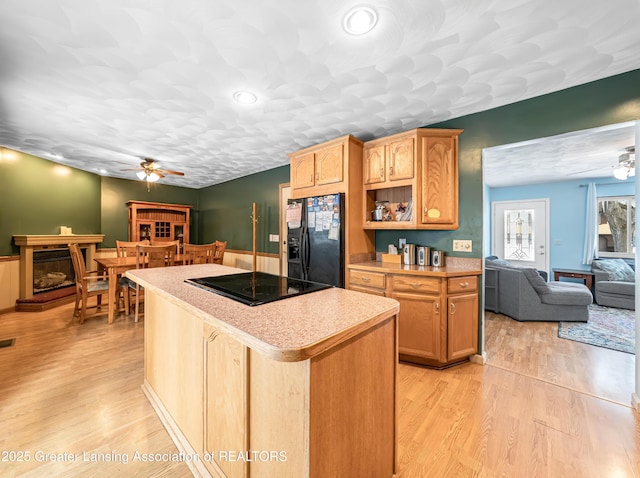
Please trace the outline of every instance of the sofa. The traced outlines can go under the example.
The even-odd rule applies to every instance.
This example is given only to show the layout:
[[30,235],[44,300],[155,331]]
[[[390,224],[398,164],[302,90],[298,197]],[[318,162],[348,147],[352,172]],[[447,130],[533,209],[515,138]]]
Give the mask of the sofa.
[[592,264],[592,271],[594,274],[594,285],[595,299],[596,303],[603,306],[621,308],[635,310],[635,271],[627,262],[622,259],[595,259]]
[[505,261],[485,259],[485,270],[491,271],[497,279],[496,284],[496,302],[494,311],[510,317],[519,321],[564,321],[587,322],[589,313],[589,305],[594,301],[590,290],[583,284],[578,283],[554,281],[548,282],[533,268],[524,268],[514,267]]

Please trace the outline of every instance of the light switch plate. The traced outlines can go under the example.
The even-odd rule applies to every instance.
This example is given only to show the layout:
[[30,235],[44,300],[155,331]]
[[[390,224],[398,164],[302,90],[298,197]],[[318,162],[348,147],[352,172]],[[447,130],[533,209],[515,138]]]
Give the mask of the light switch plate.
[[279,235],[277,234],[270,234],[269,237],[269,241],[272,242],[279,242]]
[[472,240],[453,240],[453,251],[466,252],[472,252]]

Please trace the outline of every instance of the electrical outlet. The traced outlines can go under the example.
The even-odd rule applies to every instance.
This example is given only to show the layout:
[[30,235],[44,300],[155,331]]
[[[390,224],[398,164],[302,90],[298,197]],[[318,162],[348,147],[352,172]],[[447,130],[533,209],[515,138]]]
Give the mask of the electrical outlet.
[[472,252],[472,240],[453,240],[453,251],[466,252]]

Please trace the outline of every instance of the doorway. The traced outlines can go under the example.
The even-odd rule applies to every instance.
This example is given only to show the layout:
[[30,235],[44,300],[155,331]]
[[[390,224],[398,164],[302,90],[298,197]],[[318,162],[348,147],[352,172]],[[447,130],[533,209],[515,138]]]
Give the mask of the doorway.
[[286,215],[287,207],[287,202],[291,196],[291,190],[289,183],[279,184],[279,208],[280,212],[279,221],[279,241],[280,245],[279,258],[279,263],[280,265],[279,270],[281,276],[288,276],[288,263],[287,240],[287,232],[288,232]]

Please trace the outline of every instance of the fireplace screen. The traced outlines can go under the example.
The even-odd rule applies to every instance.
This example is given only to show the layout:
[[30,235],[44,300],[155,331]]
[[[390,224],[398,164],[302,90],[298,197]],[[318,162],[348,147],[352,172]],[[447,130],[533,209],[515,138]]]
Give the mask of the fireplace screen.
[[[33,292],[35,294],[73,285],[75,284],[75,275],[69,249],[60,250],[37,250],[33,252]],[[85,254],[85,249],[82,249],[83,255]]]

